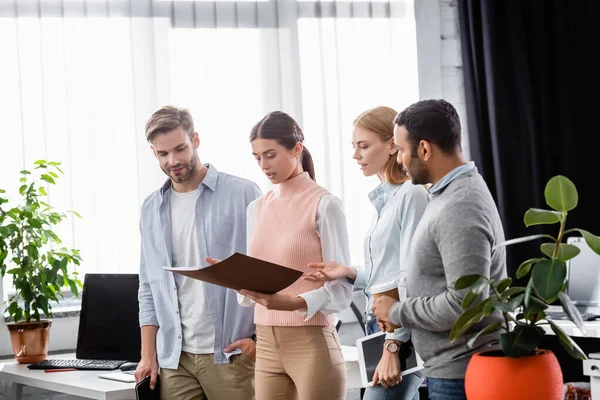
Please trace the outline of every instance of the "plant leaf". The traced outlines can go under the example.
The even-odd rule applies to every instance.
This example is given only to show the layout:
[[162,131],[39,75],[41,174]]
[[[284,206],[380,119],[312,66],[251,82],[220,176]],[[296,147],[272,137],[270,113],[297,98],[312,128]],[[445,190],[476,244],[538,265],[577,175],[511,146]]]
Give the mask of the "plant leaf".
[[471,274],[473,275],[468,275],[462,276],[456,280],[454,287],[457,290],[462,290],[470,287],[478,281],[482,276],[478,274]]
[[538,346],[542,336],[538,330],[534,327],[526,325],[516,325],[513,331],[500,335],[500,342],[502,349],[507,357],[516,357],[527,356],[535,354],[535,351]]
[[464,296],[464,297],[461,303],[461,306],[463,310],[464,310],[468,309],[479,296],[479,295],[470,291]]
[[459,337],[467,331],[471,326],[480,321],[483,317],[483,310],[485,306],[488,302],[493,301],[492,297],[485,300],[472,307],[461,314],[454,324],[450,333],[450,338],[451,342],[455,341]]
[[497,291],[500,293],[503,293],[510,285],[512,283],[512,279],[510,278],[506,278],[501,281],[500,282],[497,287]]
[[595,253],[600,255],[600,237],[594,235],[587,231],[580,229],[575,229],[581,233],[588,246],[592,249]]
[[[576,246],[568,244],[561,243],[558,254],[556,258],[561,261],[565,262],[575,257],[580,253],[580,249]],[[554,252],[556,247],[556,243],[543,243],[540,247],[541,251],[550,258],[553,258]]]
[[559,175],[550,179],[546,185],[544,193],[547,204],[556,211],[569,211],[575,208],[578,203],[578,195],[577,190],[573,182],[564,176]]
[[548,224],[554,224],[560,222],[562,216],[561,212],[554,211],[534,208],[530,208],[524,215],[524,222],[527,227],[535,225]]
[[42,174],[41,177],[41,179],[48,182],[52,184],[55,184],[55,181],[53,177],[47,174]]
[[558,295],[565,281],[567,272],[566,264],[559,260],[554,259],[537,262],[533,269],[531,280],[538,296],[547,301]]
[[506,290],[506,291],[502,293],[502,299],[506,299],[517,294],[523,293],[525,290],[525,288],[521,287],[513,287]]
[[490,281],[486,278],[482,276],[475,284],[471,286],[471,292],[472,292],[478,295],[480,294],[489,287],[490,283]]
[[476,341],[480,336],[492,333],[497,331],[501,328],[501,324],[500,322],[496,322],[489,325],[483,329],[481,330],[468,340],[467,346],[468,348],[472,348]]
[[561,344],[566,351],[573,357],[577,359],[584,360],[588,358],[578,345],[554,322],[551,320],[547,320],[551,327],[551,328],[558,337]]
[[36,160],[34,163],[34,165],[40,165],[47,164],[47,161],[43,159],[39,159],[41,160]]
[[550,235],[546,234],[535,234],[537,235],[532,235],[524,237],[512,239],[509,240],[498,244],[493,247],[493,250],[505,246],[521,243],[539,239],[543,238],[547,238],[555,241],[557,240]]
[[526,289],[524,295],[524,303],[525,307],[528,307],[530,303],[530,300],[532,296],[534,287],[533,286],[533,282],[532,278],[530,278],[526,287]]
[[544,258],[535,258],[527,260],[521,264],[517,270],[516,275],[516,277],[520,279],[521,278],[527,275],[530,271],[533,264],[540,261],[544,260]]
[[564,311],[568,315],[571,320],[580,330],[585,337],[586,335],[586,331],[584,322],[580,313],[578,309],[574,305],[568,295],[562,292],[561,291],[558,295],[559,298]]

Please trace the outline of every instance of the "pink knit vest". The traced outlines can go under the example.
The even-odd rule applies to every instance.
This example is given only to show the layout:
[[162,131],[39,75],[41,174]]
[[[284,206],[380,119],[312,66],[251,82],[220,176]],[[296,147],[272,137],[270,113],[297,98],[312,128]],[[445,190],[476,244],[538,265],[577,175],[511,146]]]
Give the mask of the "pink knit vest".
[[[323,261],[321,242],[316,230],[316,221],[317,211],[320,200],[328,191],[315,183],[306,172],[279,185],[279,192],[269,191],[257,200],[253,220],[253,230],[249,248],[250,256],[278,264],[304,272],[308,271],[307,264]],[[334,315],[326,316],[319,312],[308,320],[296,311],[279,311],[269,310],[256,303],[255,310],[255,324],[266,326],[328,326],[334,324]],[[323,285],[322,283],[311,283],[301,278],[279,293],[295,296],[317,289]]]

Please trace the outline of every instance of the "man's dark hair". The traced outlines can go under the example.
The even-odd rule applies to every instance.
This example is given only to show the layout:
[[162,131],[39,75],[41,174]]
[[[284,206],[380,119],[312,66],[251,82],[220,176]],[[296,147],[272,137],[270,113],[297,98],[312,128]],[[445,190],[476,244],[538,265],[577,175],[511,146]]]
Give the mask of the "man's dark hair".
[[461,127],[459,117],[456,110],[451,104],[444,100],[422,100],[411,105],[398,114],[393,122],[399,126],[404,126],[408,133],[408,138],[411,144],[411,152],[415,157],[418,145],[421,140],[427,141],[437,146],[446,154],[453,154],[456,150],[461,148]]

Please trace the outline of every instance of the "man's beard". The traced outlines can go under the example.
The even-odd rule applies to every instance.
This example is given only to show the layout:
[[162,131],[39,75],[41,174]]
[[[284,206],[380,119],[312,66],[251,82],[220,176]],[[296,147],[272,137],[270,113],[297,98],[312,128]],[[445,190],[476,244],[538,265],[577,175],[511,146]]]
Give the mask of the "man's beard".
[[196,166],[196,159],[194,156],[188,163],[181,165],[183,168],[182,173],[175,175],[171,173],[171,169],[178,169],[176,168],[172,168],[169,170],[163,169],[163,172],[173,180],[178,183],[183,183],[190,179],[194,170]]

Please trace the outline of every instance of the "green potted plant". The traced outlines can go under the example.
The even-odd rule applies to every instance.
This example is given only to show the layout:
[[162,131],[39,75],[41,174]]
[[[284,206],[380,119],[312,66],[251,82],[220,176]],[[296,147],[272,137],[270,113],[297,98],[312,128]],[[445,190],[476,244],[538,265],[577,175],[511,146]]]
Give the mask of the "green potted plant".
[[[567,235],[575,233],[583,237],[588,246],[596,253],[600,255],[600,238],[584,230],[576,228],[566,229],[567,214],[578,205],[578,194],[575,186],[568,178],[558,175],[549,180],[545,188],[545,200],[551,210],[531,208],[524,215],[525,226],[559,224],[558,235],[540,234],[509,240],[496,246],[503,246],[543,239],[540,257],[525,260],[518,268],[516,274],[517,278],[529,277],[525,287],[514,286],[511,277],[498,281],[491,281],[482,275],[466,275],[458,279],[454,285],[457,290],[469,289],[462,301],[463,312],[454,325],[449,336],[452,342],[468,334],[467,346],[472,347],[479,336],[503,330],[500,336],[500,350],[478,353],[472,358],[467,369],[465,380],[467,395],[470,400],[521,399],[537,398],[547,400],[562,399],[562,372],[554,354],[547,350],[539,349],[540,340],[546,332],[543,326],[548,326],[557,336],[561,344],[570,355],[579,359],[586,359],[585,355],[579,347],[552,319],[546,318],[546,309],[558,300],[571,321],[585,334],[585,328],[581,315],[566,293],[568,283],[566,262],[579,254],[579,248],[563,242]],[[501,313],[503,322],[495,322],[473,333],[472,326],[494,312]],[[491,296],[481,301],[480,294],[488,290]]]
[[[9,294],[5,310],[12,321],[7,324],[16,358],[19,363],[33,363],[41,361],[47,357],[52,311],[52,303],[63,297],[62,288],[67,288],[76,296],[82,285],[75,272],[68,271],[71,264],[80,265],[81,257],[77,250],[61,247],[61,240],[53,229],[67,217],[67,213],[56,211],[43,200],[47,198],[46,185],[54,185],[61,172],[60,163],[39,160],[34,163],[33,173],[27,170],[20,171],[20,186],[18,192],[12,199],[19,199],[11,206],[5,190],[0,189],[0,274],[2,278],[11,277],[15,293]],[[69,212],[79,217],[76,212]]]

